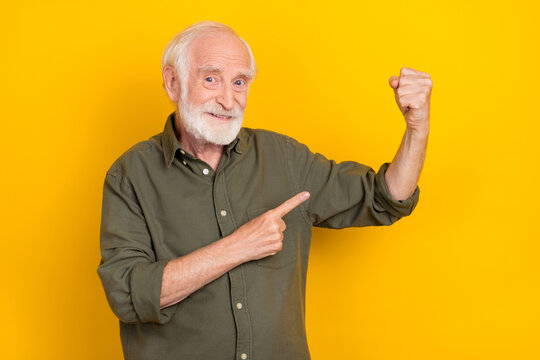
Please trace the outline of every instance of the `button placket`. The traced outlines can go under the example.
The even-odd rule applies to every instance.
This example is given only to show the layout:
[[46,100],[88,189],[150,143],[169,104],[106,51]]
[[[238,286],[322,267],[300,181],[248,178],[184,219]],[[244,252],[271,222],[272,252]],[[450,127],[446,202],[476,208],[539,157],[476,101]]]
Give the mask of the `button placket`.
[[[237,331],[236,336],[237,359],[246,359],[251,352],[252,340],[252,333],[250,317],[247,303],[245,297],[246,286],[243,271],[243,263],[228,272],[230,283],[230,302]],[[218,170],[215,175],[214,180],[214,201],[215,211],[222,236],[227,236],[234,232],[236,226],[233,213],[230,212],[229,203],[226,197],[227,192],[223,172]]]

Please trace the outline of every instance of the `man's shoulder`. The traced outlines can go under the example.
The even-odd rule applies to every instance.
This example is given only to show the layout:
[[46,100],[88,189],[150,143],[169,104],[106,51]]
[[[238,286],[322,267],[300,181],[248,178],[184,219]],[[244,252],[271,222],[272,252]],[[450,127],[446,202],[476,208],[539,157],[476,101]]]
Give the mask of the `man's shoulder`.
[[117,177],[125,177],[129,172],[138,171],[139,168],[144,166],[150,161],[155,160],[156,156],[160,156],[162,154],[161,145],[161,138],[162,132],[151,137],[146,140],[140,141],[136,143],[123,152],[113,163],[107,171],[107,175],[111,175]]
[[262,147],[266,147],[272,145],[279,147],[286,147],[294,151],[299,150],[304,150],[308,151],[309,149],[306,145],[296,139],[295,137],[266,129],[258,129],[243,127],[242,129],[249,143],[256,146]]
[[245,136],[251,140],[249,141],[260,141],[275,142],[280,144],[284,144],[288,141],[292,141],[297,142],[294,138],[288,135],[274,131],[266,129],[256,128],[242,127],[242,131],[244,131]]
[[250,137],[277,137],[284,136],[286,135],[277,132],[265,129],[257,128],[243,127],[242,126],[241,131],[245,131],[243,132]]

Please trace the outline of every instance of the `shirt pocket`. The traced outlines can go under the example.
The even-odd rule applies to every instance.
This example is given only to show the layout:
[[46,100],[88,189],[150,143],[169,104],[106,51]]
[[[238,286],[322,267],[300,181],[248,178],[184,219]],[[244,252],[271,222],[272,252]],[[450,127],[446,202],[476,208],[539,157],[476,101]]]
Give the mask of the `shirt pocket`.
[[[278,269],[290,264],[296,261],[298,251],[297,244],[287,221],[290,212],[282,218],[285,222],[287,226],[283,234],[283,243],[282,250],[273,255],[252,261],[256,264],[263,267]],[[250,209],[246,210],[247,216],[249,221],[259,216],[272,208],[259,208],[257,209]]]

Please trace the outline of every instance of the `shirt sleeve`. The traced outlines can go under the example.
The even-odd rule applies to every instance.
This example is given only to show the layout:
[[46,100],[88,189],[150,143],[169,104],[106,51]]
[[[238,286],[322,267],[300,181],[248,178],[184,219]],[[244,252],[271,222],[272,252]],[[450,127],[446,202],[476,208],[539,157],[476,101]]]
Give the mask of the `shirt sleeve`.
[[415,191],[407,200],[394,200],[389,192],[385,178],[385,173],[390,163],[384,163],[376,174],[371,167],[352,161],[336,162],[328,159],[319,153],[312,153],[307,146],[287,136],[287,149],[289,161],[289,170],[298,192],[305,190],[309,191],[311,195],[303,207],[309,220],[313,226],[338,229],[348,227],[391,225],[402,217],[410,215],[418,203],[420,190],[417,184]]
[[127,323],[152,322],[163,324],[169,321],[176,310],[176,304],[160,310],[160,302],[162,279],[164,268],[168,260],[157,260],[152,248],[151,237],[148,231],[144,215],[128,182],[119,177],[108,173],[104,184],[100,240],[101,260],[97,271],[102,283],[109,304],[114,314],[122,321]]

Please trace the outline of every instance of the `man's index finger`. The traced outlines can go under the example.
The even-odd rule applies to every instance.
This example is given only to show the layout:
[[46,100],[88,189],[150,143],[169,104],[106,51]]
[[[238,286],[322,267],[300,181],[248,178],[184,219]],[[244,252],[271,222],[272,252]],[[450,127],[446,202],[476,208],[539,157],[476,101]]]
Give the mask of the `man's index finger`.
[[309,192],[305,191],[304,191],[300,193],[287,200],[280,205],[274,209],[280,218],[284,216],[309,198],[310,194]]

